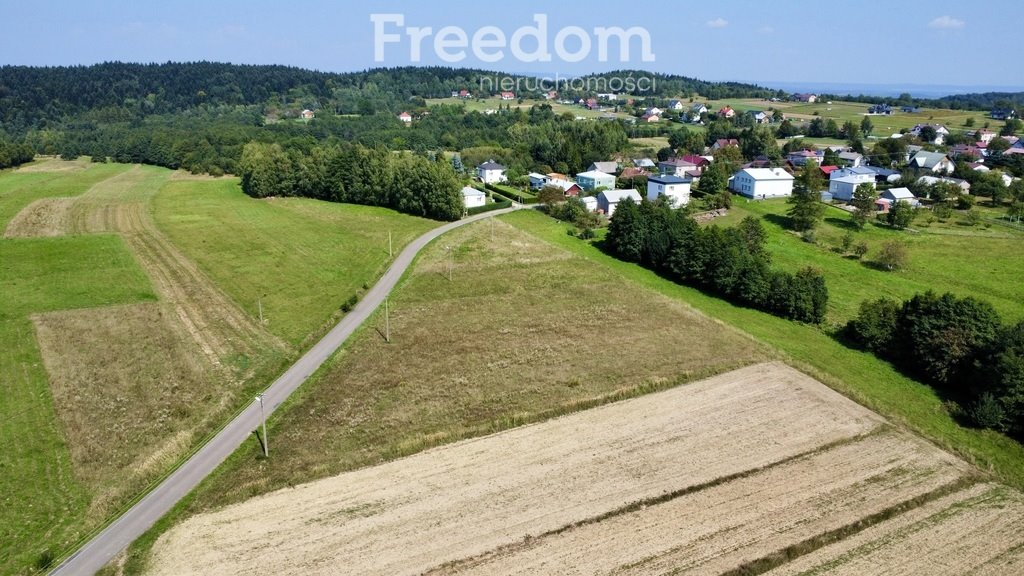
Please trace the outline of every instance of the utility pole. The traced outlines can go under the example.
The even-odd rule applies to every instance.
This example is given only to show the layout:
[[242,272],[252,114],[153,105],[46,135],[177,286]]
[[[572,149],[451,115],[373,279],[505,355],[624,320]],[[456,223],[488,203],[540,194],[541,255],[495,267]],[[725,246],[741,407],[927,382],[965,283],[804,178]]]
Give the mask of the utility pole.
[[260,393],[254,399],[259,403],[262,423],[262,435],[264,456],[268,458],[269,456],[269,449],[264,408],[264,394]]
[[387,343],[390,343],[390,338],[389,315],[389,299],[385,298],[384,304],[385,308],[385,339]]
[[448,271],[448,278],[451,283],[452,280],[453,256],[452,246],[446,246],[447,251],[449,256]]
[[261,301],[261,296],[258,297],[258,302],[259,318],[261,325],[264,324],[264,320]]
[[393,256],[392,243],[392,233],[389,229],[388,236],[389,258]]

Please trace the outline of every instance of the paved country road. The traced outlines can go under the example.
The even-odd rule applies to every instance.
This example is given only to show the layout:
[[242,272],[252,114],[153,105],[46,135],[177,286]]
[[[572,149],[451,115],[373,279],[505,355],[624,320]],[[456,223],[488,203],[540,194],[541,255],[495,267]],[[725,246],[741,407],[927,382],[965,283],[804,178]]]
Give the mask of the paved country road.
[[[93,575],[122,550],[139,537],[195,487],[246,440],[261,423],[259,407],[254,401],[205,445],[141,500],[53,570],[51,576]],[[335,352],[384,300],[413,261],[418,252],[434,239],[455,228],[472,222],[521,209],[521,204],[513,207],[481,214],[446,224],[425,233],[406,246],[381,278],[352,310],[340,322],[269,387],[264,394],[264,410],[269,415]]]

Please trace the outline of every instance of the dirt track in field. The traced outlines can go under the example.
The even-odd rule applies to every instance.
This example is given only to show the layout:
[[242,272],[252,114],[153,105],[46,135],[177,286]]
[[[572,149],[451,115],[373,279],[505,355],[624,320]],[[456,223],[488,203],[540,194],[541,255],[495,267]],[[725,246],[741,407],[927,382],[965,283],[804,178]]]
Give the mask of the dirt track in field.
[[123,237],[151,279],[160,299],[173,305],[176,315],[198,347],[214,366],[220,367],[227,358],[239,355],[251,357],[266,349],[286,350],[288,345],[262,328],[255,319],[241,309],[228,297],[158,229],[150,213],[150,200],[170,175],[153,172],[137,167],[98,183],[79,197],[46,199],[35,202],[23,209],[10,223],[5,233],[10,236],[56,236],[65,234],[118,233]]
[[[700,495],[724,479],[744,477],[778,465],[795,466],[813,475],[801,485],[822,483],[821,497],[838,494],[846,498],[837,507],[858,508],[857,479],[888,487],[871,501],[874,506],[935,487],[959,476],[967,466],[925,444],[885,431],[884,420],[804,375],[778,363],[756,365],[671,390],[482,438],[450,445],[396,461],[262,496],[217,512],[194,517],[165,534],[154,548],[154,574],[199,574],[213,572],[239,574],[414,574],[438,568],[447,563],[478,557],[581,522],[588,522],[634,503],[689,489]],[[852,449],[850,459],[873,459],[878,464],[867,474],[828,482],[820,461],[803,461],[829,445],[845,454],[841,445],[865,436],[865,450]],[[757,518],[757,508],[748,498],[759,493],[758,482],[747,481],[747,491],[720,494],[718,517],[725,521],[731,509]],[[793,498],[815,501],[815,490],[790,496],[785,474],[778,490],[782,510]],[[892,454],[893,447],[911,446],[922,453],[905,461]],[[896,479],[901,467],[922,478],[904,487]],[[772,516],[765,510],[762,523]]]

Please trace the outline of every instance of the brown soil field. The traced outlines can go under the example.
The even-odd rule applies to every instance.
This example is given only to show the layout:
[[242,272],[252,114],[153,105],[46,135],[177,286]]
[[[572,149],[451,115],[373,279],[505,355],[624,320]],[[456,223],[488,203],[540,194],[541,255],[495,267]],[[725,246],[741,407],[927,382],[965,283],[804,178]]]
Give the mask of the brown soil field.
[[533,538],[480,558],[467,560],[437,571],[448,574],[534,574],[538,573],[583,574],[626,572],[633,574],[722,574],[742,564],[880,512],[896,504],[926,494],[959,480],[969,470],[966,464],[905,433],[888,430],[836,446],[652,506],[540,538]]
[[[633,513],[631,506],[648,506],[639,513],[660,513],[680,499],[694,506],[718,506],[714,512],[702,510],[719,527],[718,537],[754,545],[750,554],[730,561],[729,566],[796,538],[954,482],[970,470],[965,464],[919,440],[891,431],[880,417],[782,363],[755,365],[687,385],[474,440],[463,441],[370,468],[279,491],[186,520],[163,535],[154,547],[151,569],[156,574],[230,573],[235,574],[410,574],[448,567],[456,571],[464,560],[498,558],[532,539],[555,543],[559,534],[582,533]],[[747,517],[759,531],[745,539],[734,526]],[[771,523],[784,517],[791,534],[773,534]],[[648,552],[664,556],[660,540]],[[723,539],[723,554],[735,551]],[[715,525],[699,527],[715,536]],[[559,571],[546,564],[539,571]]]
[[1008,487],[989,484],[979,484],[929,503],[887,521],[875,525],[839,543],[822,548],[768,573],[772,576],[805,574],[852,575],[870,574],[878,575],[927,574],[931,576],[959,575],[963,574],[999,576],[1024,573],[1024,495]]
[[72,198],[57,197],[40,199],[23,208],[8,224],[4,233],[4,237],[46,237],[65,235],[70,225],[71,211],[76,199]]

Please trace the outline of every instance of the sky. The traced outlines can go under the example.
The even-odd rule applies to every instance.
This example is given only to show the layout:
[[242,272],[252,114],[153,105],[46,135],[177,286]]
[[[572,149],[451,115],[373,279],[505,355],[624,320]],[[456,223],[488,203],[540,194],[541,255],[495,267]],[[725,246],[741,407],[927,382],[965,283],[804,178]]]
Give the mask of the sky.
[[[569,76],[627,68],[678,74],[707,80],[756,82],[764,85],[810,83],[1024,89],[1024,67],[998,55],[1015,53],[1021,36],[1020,0],[924,0],[828,2],[809,0],[608,2],[534,1],[419,2],[328,0],[308,0],[291,9],[281,2],[189,0],[171,2],[0,0],[0,65],[77,65],[108,61],[155,62],[199,60],[256,64],[283,64],[340,73],[380,66],[428,65],[465,66],[510,72]],[[606,58],[600,58],[601,30],[618,27],[630,34],[629,52],[624,59],[614,35],[605,33]],[[547,48],[541,51],[537,38],[543,36]],[[541,35],[538,19],[545,21],[547,29]],[[649,40],[645,59],[644,34]]]

